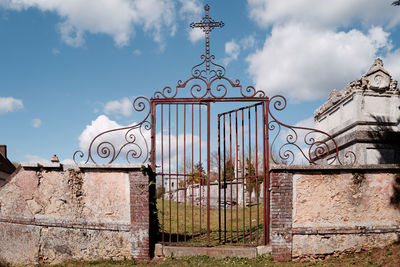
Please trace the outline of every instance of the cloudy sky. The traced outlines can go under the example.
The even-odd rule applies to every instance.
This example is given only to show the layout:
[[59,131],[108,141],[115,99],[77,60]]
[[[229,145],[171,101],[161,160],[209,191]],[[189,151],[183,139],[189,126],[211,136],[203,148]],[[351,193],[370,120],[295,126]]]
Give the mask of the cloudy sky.
[[142,119],[132,108],[132,100],[139,95],[151,97],[153,92],[167,86],[175,86],[177,81],[189,78],[191,67],[199,62],[199,57],[203,51],[203,35],[199,32],[190,30],[189,23],[201,19],[204,4],[211,5],[211,16],[216,20],[224,20],[225,26],[212,32],[211,43],[217,62],[227,67],[227,75],[234,80],[239,78],[243,85],[254,85],[257,89],[266,91],[268,95],[283,94],[288,98],[290,105],[281,120],[293,124],[310,121],[313,111],[326,100],[328,93],[335,88],[340,89],[363,74],[377,57],[383,58],[386,67],[396,80],[400,78],[400,7],[391,6],[391,0],[295,0],[291,1],[273,0],[249,0],[245,1],[219,0],[210,1],[192,0],[0,0],[0,143],[7,144],[9,158],[13,161],[23,162],[48,160],[56,153],[62,161],[69,162],[75,150],[86,147],[91,138],[102,130],[131,124]]

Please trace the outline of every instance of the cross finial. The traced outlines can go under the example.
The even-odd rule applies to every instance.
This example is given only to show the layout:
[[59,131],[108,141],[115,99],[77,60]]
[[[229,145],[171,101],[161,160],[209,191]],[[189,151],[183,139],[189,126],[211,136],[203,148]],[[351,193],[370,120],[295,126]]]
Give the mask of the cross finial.
[[210,59],[211,61],[210,52],[210,41],[209,34],[214,28],[218,27],[222,28],[224,26],[224,22],[221,21],[217,22],[210,18],[209,13],[210,7],[207,3],[204,8],[205,12],[205,15],[201,21],[196,23],[192,22],[190,25],[191,28],[198,28],[202,29],[205,34],[205,53],[206,71],[208,72],[210,69]]
[[213,29],[217,27],[222,27],[224,26],[224,22],[220,21],[221,22],[216,22],[212,19],[210,18],[209,13],[210,7],[207,3],[204,8],[205,12],[205,15],[202,21],[195,23],[194,22],[190,24],[190,27],[193,28],[201,28],[206,35],[208,35],[212,30]]

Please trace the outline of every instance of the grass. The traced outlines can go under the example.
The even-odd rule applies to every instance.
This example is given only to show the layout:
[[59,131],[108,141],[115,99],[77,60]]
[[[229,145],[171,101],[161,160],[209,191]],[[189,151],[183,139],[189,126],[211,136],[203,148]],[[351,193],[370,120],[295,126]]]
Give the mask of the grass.
[[[188,245],[192,246],[197,244],[201,246],[206,245],[212,246],[219,245],[219,210],[211,207],[210,212],[210,239],[207,244],[207,209],[203,207],[182,204],[174,201],[164,200],[164,221],[162,211],[162,200],[158,198],[157,202],[158,216],[160,224],[160,231],[164,230],[164,241],[169,242],[170,238],[172,242],[184,242]],[[257,205],[252,205],[251,210],[249,207],[243,208],[234,206],[226,208],[226,233],[224,230],[224,210],[221,208],[221,238],[224,242],[226,236],[226,244],[239,245],[256,245],[258,235],[258,244],[262,243],[263,229],[263,222],[262,218],[263,211],[262,204],[260,203],[257,216]]]

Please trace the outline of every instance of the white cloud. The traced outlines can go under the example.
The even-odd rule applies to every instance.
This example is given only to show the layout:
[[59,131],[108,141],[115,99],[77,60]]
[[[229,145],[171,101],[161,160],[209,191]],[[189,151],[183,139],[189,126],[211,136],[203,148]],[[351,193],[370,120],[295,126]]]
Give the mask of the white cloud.
[[201,17],[203,10],[201,1],[197,0],[179,0],[179,1],[181,4],[182,5],[178,14],[187,20],[193,20],[198,19]]
[[370,38],[373,42],[374,47],[378,49],[381,48],[385,48],[388,50],[392,49],[392,45],[390,39],[389,40],[390,33],[386,32],[380,27],[371,27],[368,32],[368,34]]
[[250,55],[247,59],[249,63],[249,72],[258,89],[265,90],[270,95],[278,93],[282,93],[293,99],[302,100],[313,100],[327,96],[329,91],[335,88],[341,89],[349,82],[359,77],[370,65],[380,49],[390,47],[389,34],[383,31],[382,27],[372,27],[367,34],[357,30],[352,30],[347,32],[322,29],[303,24],[288,23],[280,26],[274,26],[271,33],[267,38],[263,48]]
[[104,111],[107,115],[113,114],[117,115],[130,116],[132,113],[133,108],[132,103],[126,96],[125,98],[123,98],[119,101],[117,100],[108,102],[105,104]]
[[37,163],[46,164],[50,163],[50,160],[42,158],[42,157],[35,155],[28,154],[24,155],[25,160],[26,158],[26,163]]
[[387,69],[392,76],[397,80],[400,80],[400,63],[399,65],[400,59],[400,49],[396,49],[390,53],[389,52],[383,60],[385,65],[385,69]]
[[193,28],[195,29],[190,29],[189,32],[189,40],[193,43],[194,43],[204,38],[204,32],[199,28]]
[[40,119],[36,118],[34,120],[33,118],[31,123],[34,128],[39,128],[41,126],[42,122]]
[[81,134],[79,137],[79,143],[80,149],[84,151],[88,149],[91,142],[97,135],[105,131],[112,129],[120,128],[123,127],[116,122],[111,120],[106,116],[104,115],[100,115],[93,121],[92,121],[91,125],[87,125],[85,129]]
[[[179,164],[178,168],[183,167],[184,151],[185,146],[183,141],[185,136],[183,133],[178,134],[178,138],[173,134],[169,135],[165,132],[162,137],[160,131],[156,135],[156,165],[161,166],[163,160],[164,164],[164,171],[169,171],[169,164],[171,164],[171,171],[176,171],[176,165],[178,159]],[[202,152],[205,153],[204,149],[206,146],[206,141],[202,140],[201,145],[199,143],[199,136],[194,134],[193,139],[194,150],[195,159],[193,159],[195,165],[198,160],[199,149],[202,149]],[[186,159],[187,161],[191,158],[192,134],[186,134]],[[163,158],[160,147],[162,138],[163,139],[164,153]],[[168,162],[170,158],[171,162]]]
[[268,27],[274,24],[280,24],[289,22],[294,23],[305,23],[322,27],[336,28],[342,26],[348,26],[352,23],[356,22],[368,28],[372,25],[384,25],[390,27],[398,24],[400,20],[400,13],[398,9],[392,7],[389,2],[378,0],[338,0],[332,1],[310,0],[283,1],[281,0],[248,0],[249,16],[252,19],[262,27]]
[[256,40],[254,35],[250,35],[246,37],[241,40],[240,39],[240,44],[242,48],[243,49],[245,50],[254,48],[255,44],[256,44]]
[[[111,36],[117,46],[123,46],[128,44],[130,39],[135,32],[135,28],[141,28],[163,47],[164,35],[174,35],[176,28],[176,15],[175,11],[176,5],[174,0],[137,0],[133,1],[129,0],[51,0],[0,0],[0,5],[4,8],[19,11],[34,8],[44,12],[55,12],[62,20],[58,25],[62,40],[69,45],[74,46],[80,46],[84,44],[86,34],[106,34]],[[199,1],[184,1],[180,0],[181,5],[180,14],[188,18],[198,15],[199,11],[197,7]]]
[[[141,155],[136,163],[142,163],[146,156],[145,153],[147,153],[146,144],[150,145],[150,132],[142,128],[143,137],[138,128],[134,129],[127,134],[128,127],[121,125],[104,115],[100,115],[86,127],[79,137],[79,142],[80,150],[85,154],[83,160],[86,160],[89,147],[93,140],[91,153],[94,160],[98,163],[108,163],[113,157],[117,158],[115,162],[127,163],[126,160],[127,153],[131,156],[130,152],[134,151]],[[106,152],[109,148],[110,156],[102,160],[98,155],[105,155],[104,152]],[[121,130],[106,132],[106,131],[124,128],[127,128]],[[133,144],[126,145],[128,141],[131,142],[134,140]],[[79,161],[79,155],[78,153],[75,160]],[[135,162],[130,156],[130,162]],[[100,136],[96,138],[100,133],[105,133]],[[119,156],[116,155],[120,152]]]
[[179,0],[180,4],[182,5],[179,11],[179,13],[180,17],[184,19],[187,25],[188,38],[190,42],[195,43],[200,40],[204,38],[204,34],[202,30],[198,28],[193,29],[189,28],[189,24],[192,22],[197,22],[201,20],[201,16],[203,15],[203,8],[201,1],[197,0]]
[[232,61],[237,60],[238,57],[240,52],[240,47],[234,40],[228,41],[230,42],[225,43],[225,52],[227,56],[223,60],[224,64],[227,65]]
[[238,57],[242,50],[247,50],[252,49],[255,47],[256,41],[254,35],[249,35],[238,41],[232,40],[228,42],[225,43],[225,52],[226,56],[223,60],[224,65],[227,66],[229,63],[238,59]]
[[0,97],[0,115],[9,112],[13,112],[21,109],[24,107],[23,102],[22,100],[13,98],[14,97]]

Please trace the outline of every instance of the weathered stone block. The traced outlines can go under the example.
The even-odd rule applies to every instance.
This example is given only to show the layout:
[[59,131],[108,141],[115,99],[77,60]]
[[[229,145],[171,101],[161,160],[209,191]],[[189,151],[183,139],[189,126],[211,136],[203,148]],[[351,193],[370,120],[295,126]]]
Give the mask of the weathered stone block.
[[41,232],[40,249],[39,259],[46,263],[58,263],[70,259],[94,260],[97,259],[118,259],[131,258],[129,236],[130,238],[129,232],[115,231],[104,231],[80,229],[70,229],[49,227],[51,228],[42,228]]
[[348,250],[357,251],[363,249],[368,249],[387,246],[398,240],[398,236],[396,233],[385,233],[381,234],[345,234],[323,235],[293,235],[293,242],[292,253],[293,257],[308,255],[314,255],[331,254],[335,252],[340,252]]
[[12,263],[19,263],[34,264],[38,263],[38,259],[40,235],[40,227],[30,225],[26,225],[5,223],[0,222],[0,260]]

